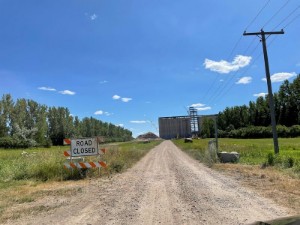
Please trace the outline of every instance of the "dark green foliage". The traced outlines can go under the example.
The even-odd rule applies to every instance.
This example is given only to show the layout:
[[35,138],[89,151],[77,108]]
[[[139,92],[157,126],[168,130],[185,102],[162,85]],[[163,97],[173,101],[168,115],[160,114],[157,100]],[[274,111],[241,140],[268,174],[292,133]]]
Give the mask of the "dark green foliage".
[[5,137],[0,137],[0,147],[5,148],[11,148],[15,146],[16,145],[15,140],[11,137],[7,136]]
[[270,166],[277,166],[283,168],[293,168],[295,164],[295,159],[291,156],[285,155],[283,156],[279,155],[275,155],[275,157],[273,153],[268,153],[267,158],[267,165]]
[[295,137],[300,136],[300,125],[293,125],[290,129],[290,135],[291,137]]
[[14,103],[10,94],[5,94],[0,101],[0,147],[7,148],[24,148],[38,146],[42,146],[49,147],[53,145],[63,145],[63,138],[73,138],[88,137],[103,136],[106,142],[121,141],[127,141],[132,140],[132,133],[128,130],[110,123],[103,122],[92,117],[79,120],[78,117],[73,117],[68,109],[63,107],[49,107],[39,104],[32,100],[18,99]]
[[268,153],[267,158],[267,165],[272,166],[274,165],[274,154],[272,153]]
[[[248,106],[244,105],[242,106],[228,107],[218,115],[218,129],[222,131],[219,133],[221,137],[244,138],[265,138],[272,137],[272,133],[269,127],[271,123],[270,115],[270,111],[268,103],[268,96],[264,97],[259,97],[255,102],[251,101]],[[280,87],[279,92],[274,94],[274,100],[277,125],[278,137],[296,137],[300,136],[300,75],[298,75],[291,84],[287,79]]]
[[285,161],[285,166],[288,168],[292,168],[294,165],[294,159],[291,157],[287,157]]
[[[272,130],[270,126],[269,127],[259,126],[250,126],[241,128],[237,129],[229,130],[224,131],[220,130],[218,132],[219,137],[239,138],[243,139],[256,138],[272,138]],[[286,138],[299,137],[300,135],[300,125],[295,125],[291,127],[281,126],[283,125],[278,125],[277,128],[278,137]]]
[[201,130],[201,137],[205,138],[209,138],[214,136],[214,123],[213,119],[208,118],[204,118],[202,123]]

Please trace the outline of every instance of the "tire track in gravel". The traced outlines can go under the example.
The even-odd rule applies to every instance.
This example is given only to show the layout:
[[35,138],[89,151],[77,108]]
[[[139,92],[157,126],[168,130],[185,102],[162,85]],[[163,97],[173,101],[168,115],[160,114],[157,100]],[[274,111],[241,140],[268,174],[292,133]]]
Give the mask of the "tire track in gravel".
[[281,207],[238,184],[234,180],[204,166],[181,151],[170,141],[165,141],[153,149],[133,167],[122,174],[115,175],[112,179],[99,179],[90,181],[89,185],[85,186],[82,193],[68,200],[65,204],[58,208],[45,213],[41,213],[37,215],[30,215],[17,220],[8,221],[8,224],[86,224],[94,225],[99,224],[247,224],[259,220],[266,220],[289,215],[289,211]]

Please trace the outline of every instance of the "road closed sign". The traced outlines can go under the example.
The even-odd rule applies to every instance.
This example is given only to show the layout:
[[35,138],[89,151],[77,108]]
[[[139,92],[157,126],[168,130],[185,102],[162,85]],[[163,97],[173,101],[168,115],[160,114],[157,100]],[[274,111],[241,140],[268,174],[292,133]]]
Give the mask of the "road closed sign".
[[82,139],[72,139],[71,142],[71,155],[72,157],[81,156],[88,156],[97,155],[98,153],[98,148],[97,139],[95,138],[86,138]]

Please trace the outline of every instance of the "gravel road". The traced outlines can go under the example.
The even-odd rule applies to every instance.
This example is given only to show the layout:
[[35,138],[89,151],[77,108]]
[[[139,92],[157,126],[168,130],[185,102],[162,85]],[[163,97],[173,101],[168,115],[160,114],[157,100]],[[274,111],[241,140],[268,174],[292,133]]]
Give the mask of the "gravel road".
[[153,149],[140,161],[132,168],[121,174],[115,175],[112,179],[105,178],[90,181],[88,185],[84,187],[82,193],[66,200],[50,199],[44,204],[59,204],[60,206],[49,211],[41,213],[36,216],[29,215],[17,220],[7,222],[12,224],[136,224],[247,224],[260,220],[267,220],[288,215],[288,210],[274,204],[271,200],[263,198],[254,192],[241,186],[230,178],[208,168],[188,156],[180,150],[170,141],[165,141]]

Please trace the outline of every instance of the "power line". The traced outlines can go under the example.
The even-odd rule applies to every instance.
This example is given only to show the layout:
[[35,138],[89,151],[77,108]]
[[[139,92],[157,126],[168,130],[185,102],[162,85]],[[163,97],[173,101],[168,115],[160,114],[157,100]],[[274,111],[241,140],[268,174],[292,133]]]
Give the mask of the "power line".
[[263,28],[273,20],[276,15],[277,17],[277,15],[290,1],[291,0],[287,0],[285,3],[285,5],[284,3],[278,11],[277,9],[277,12],[273,14],[273,15],[263,26]]
[[[222,87],[224,88],[219,88],[217,92],[215,92],[215,94],[210,97],[209,101],[212,101],[213,103],[221,96],[225,96],[234,85],[236,83],[232,83],[229,87],[230,88],[226,89],[229,84],[236,76],[238,72],[237,70],[236,73],[228,79],[227,79],[225,84]],[[288,4],[290,0],[288,0],[285,4],[281,6],[281,7],[265,24],[266,25]],[[276,27],[283,23],[292,15],[296,12],[299,7],[300,9],[300,5],[293,10],[293,11],[289,13],[289,15],[282,20]],[[288,23],[284,28],[285,28],[295,21],[299,16],[300,18],[300,14],[299,14]],[[255,39],[255,37],[247,48],[245,52],[247,52],[250,48],[252,45]],[[268,5],[269,1],[268,1],[260,11],[256,17],[254,18],[257,18],[260,12]],[[252,55],[259,45],[259,43],[258,43],[251,53],[248,55]],[[258,55],[258,58],[254,57],[254,60],[252,60],[252,64],[253,63],[262,55],[262,53]],[[277,36],[267,45],[269,46],[274,42],[277,37]],[[249,70],[249,66],[242,74],[241,77]],[[252,20],[251,23],[246,27],[248,27],[252,24]],[[266,37],[268,38],[270,35]],[[273,31],[275,29],[274,27]]]
[[286,28],[294,22],[294,21],[300,17],[300,14],[297,15],[297,16],[292,19],[289,23],[284,26],[284,30]]
[[[206,99],[207,96],[210,92],[216,83],[218,79],[218,76],[216,76],[214,80],[209,87],[205,93],[205,96],[204,94],[203,99]],[[236,49],[242,38],[242,34],[234,46],[227,58],[228,61],[234,51]]]
[[[229,77],[227,81],[223,86],[221,89],[220,87],[216,93],[215,91],[215,94],[208,100],[211,101],[213,103],[215,103],[216,99],[217,99],[221,96],[224,95],[222,96],[226,95],[223,93],[228,93],[228,92],[232,87],[233,85],[228,88],[230,89],[226,89],[230,83],[236,76],[239,72],[240,71],[235,71],[235,73],[233,75]],[[259,45],[259,42],[255,47],[250,53],[249,55],[251,55],[255,52]],[[246,71],[243,73],[246,73],[249,69],[249,67],[247,67]],[[244,52],[244,56],[245,55],[249,48],[247,48],[248,49]]]
[[265,3],[265,4],[260,10],[257,14],[248,25],[248,27],[247,25],[245,30],[247,30],[254,22],[261,13],[266,7],[269,3],[271,1],[269,0]]
[[[225,82],[222,82],[216,92],[213,93],[210,97],[207,102],[208,102],[212,105],[215,103],[220,101],[222,99],[219,97],[223,96],[223,97],[228,94],[228,93],[232,88],[235,84],[236,82],[230,82],[236,77],[239,72],[240,71],[236,71],[233,75],[227,78]],[[284,18],[273,30],[282,24],[290,18],[300,7],[300,5],[299,5]],[[247,30],[253,23],[270,2],[270,0],[265,3],[265,4],[260,10],[254,18],[248,25],[245,30]],[[291,0],[289,0],[283,5],[282,5],[280,9],[266,22],[264,26],[265,26],[270,23],[289,2]],[[206,92],[205,97],[205,99],[214,86],[219,77],[217,75],[214,81],[211,86],[210,84],[209,92]],[[284,26],[284,28],[285,28],[290,25],[297,19],[300,17],[300,13]],[[244,55],[251,48],[255,40],[255,38],[253,38],[253,39],[246,49]],[[239,39],[230,53],[230,57],[231,56],[241,40],[241,38],[239,38]],[[252,58],[252,64],[258,60],[261,56],[262,52],[255,57]],[[250,68],[251,67],[247,67],[240,76],[242,77],[247,73]],[[252,55],[257,49],[259,45],[259,42],[250,53],[249,55]],[[277,39],[277,35],[268,45],[269,46]],[[227,88],[230,83],[232,84]]]
[[246,49],[245,52],[247,52],[253,44],[256,39],[255,38],[254,36],[252,40]]
[[[243,30],[247,30],[254,22],[262,12],[267,6],[270,2],[270,0],[268,0],[261,8],[255,16],[246,27],[247,28]],[[217,81],[219,77],[217,75],[214,80],[205,93],[204,97],[203,95],[203,100],[206,99],[207,95],[210,94],[211,91],[217,82]],[[232,56],[233,53],[236,49],[240,42],[242,38],[242,34],[234,46],[229,55],[227,58],[227,61],[229,61]],[[249,49],[254,41],[254,38],[253,40],[248,47],[246,51]],[[220,90],[222,85],[223,84],[220,84],[218,90]],[[228,85],[225,81],[225,85],[227,86]],[[210,100],[212,98],[211,96]]]
[[284,18],[279,24],[272,29],[273,30],[277,29],[281,24],[282,24],[291,16],[300,8],[300,5],[299,5],[290,13],[289,14],[289,15]]
[[[229,91],[230,87],[227,91],[226,89],[230,83],[236,76],[239,72],[237,69],[234,74],[226,79],[226,81],[221,83],[218,88],[216,92],[213,93],[208,100],[208,102],[215,103],[215,100],[221,96],[225,94],[224,93]],[[252,41],[246,50],[243,54],[246,55],[246,54],[251,55],[255,52],[259,45],[259,43],[257,44],[253,50],[249,53],[246,52],[248,51],[250,46],[252,45],[253,41]],[[216,83],[216,80],[215,81]]]
[[[233,78],[237,75],[238,71],[236,71],[233,76],[230,76],[232,77],[227,79],[229,79],[228,82],[225,83],[225,87],[223,89],[219,88],[215,95],[212,95],[214,96],[209,99],[213,101],[215,100],[215,99],[221,95],[223,90],[228,86],[229,82],[233,80]],[[243,55],[249,54],[247,55],[252,55],[257,48],[258,48],[259,44],[259,43],[257,44],[253,50],[249,53],[247,53],[250,48],[253,44],[255,40],[255,38],[253,38],[251,42],[243,53]]]
[[[217,103],[221,100],[221,96],[226,96],[228,93],[233,87],[236,83],[232,82],[228,89],[223,91],[224,92],[218,92],[218,95],[213,98],[212,103]],[[263,54],[261,51],[260,53],[256,55],[253,59],[251,63],[254,64]],[[270,47],[273,43],[278,37],[279,36],[275,36],[267,45],[267,47]],[[250,67],[247,67],[240,76],[242,77],[249,71]],[[259,46],[260,43],[258,42],[256,46],[252,51],[250,55],[252,55]],[[233,76],[235,77],[238,72],[237,70],[236,72]]]
[[[212,102],[215,103],[219,102],[222,99],[219,97],[223,96],[226,96],[228,93],[233,87],[236,83],[232,82],[228,89],[223,91],[213,98]],[[256,55],[253,59],[251,63],[254,64],[263,54],[261,51],[260,53]],[[273,43],[278,37],[279,36],[275,36],[267,45],[267,47],[270,47]],[[247,67],[240,76],[242,77],[249,71],[250,67]],[[258,42],[256,46],[252,51],[250,55],[252,55],[259,46],[260,43]],[[238,71],[236,71],[236,72],[233,76],[235,77]]]

